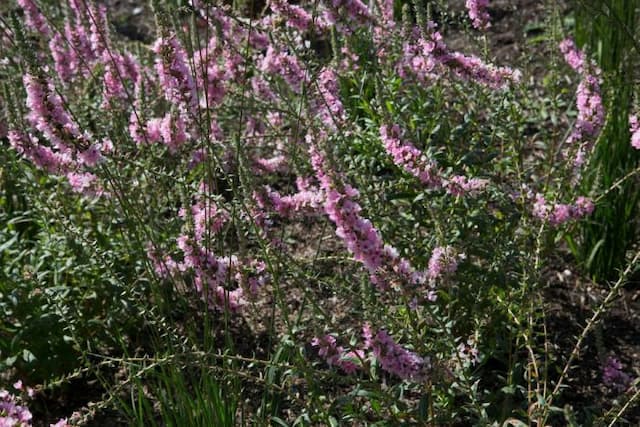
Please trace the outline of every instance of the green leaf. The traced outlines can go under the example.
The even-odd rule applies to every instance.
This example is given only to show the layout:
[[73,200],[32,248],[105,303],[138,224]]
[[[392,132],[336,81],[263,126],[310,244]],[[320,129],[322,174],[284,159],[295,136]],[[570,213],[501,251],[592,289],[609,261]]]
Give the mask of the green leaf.
[[36,360],[38,360],[37,359],[34,354],[27,349],[24,349],[22,352],[22,358],[25,362],[30,363]]

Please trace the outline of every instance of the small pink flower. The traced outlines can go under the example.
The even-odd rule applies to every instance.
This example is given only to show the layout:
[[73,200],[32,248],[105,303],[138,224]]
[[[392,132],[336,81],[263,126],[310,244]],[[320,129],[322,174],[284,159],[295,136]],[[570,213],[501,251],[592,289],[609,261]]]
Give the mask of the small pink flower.
[[61,419],[57,422],[54,424],[50,424],[50,427],[66,427],[68,426],[67,422],[67,418],[62,418],[64,419]]
[[640,150],[640,124],[637,115],[629,115],[629,124],[630,128],[629,128],[631,135],[631,145],[636,149]]
[[567,38],[560,43],[559,47],[564,56],[565,60],[571,68],[578,72],[582,72],[584,66],[586,61],[586,57],[585,53],[577,48],[573,40],[569,38]]
[[314,337],[311,342],[311,346],[318,347],[318,353],[320,357],[324,358],[328,365],[335,366],[339,368],[348,374],[352,374],[361,368],[361,360],[365,358],[364,350],[346,351],[343,347],[337,346],[335,337],[326,334],[324,337]]
[[558,225],[566,222],[572,218],[571,206],[564,204],[556,204],[553,209],[551,213],[549,218],[549,222],[553,225]]
[[490,16],[486,9],[487,9],[489,1],[487,0],[466,0],[466,7],[468,10],[468,14],[472,21],[472,25],[477,29],[487,30],[491,25],[490,20]]
[[480,361],[480,357],[475,340],[476,339],[471,338],[465,342],[461,342],[458,346],[457,349],[458,356],[463,363],[467,363],[472,365],[476,365]]
[[313,17],[305,10],[299,6],[291,4],[286,0],[270,0],[269,5],[272,10],[277,14],[286,18],[286,25],[304,32],[305,31],[310,28],[313,23]]
[[404,169],[417,178],[424,184],[430,187],[439,188],[442,183],[437,170],[435,164],[431,161],[417,148],[409,142],[401,140],[401,133],[399,125],[394,125],[390,127],[383,124],[380,128],[380,137],[387,152],[393,159],[395,164]]
[[78,153],[78,158],[87,166],[94,166],[98,164],[103,158],[100,151],[100,145],[93,144],[86,150]]
[[623,371],[623,367],[621,363],[616,357],[609,356],[602,368],[603,370],[602,378],[604,384],[615,389],[619,392],[625,391],[633,379]]
[[18,4],[24,11],[27,25],[33,30],[38,33],[45,37],[50,34],[50,29],[45,16],[42,14],[34,0],[18,0]]
[[433,251],[428,264],[429,269],[428,271],[428,275],[431,280],[435,280],[444,274],[456,272],[458,264],[456,255],[451,247],[447,246],[448,247],[436,247]]
[[588,198],[580,196],[576,200],[574,206],[574,210],[573,217],[578,218],[583,217],[589,215],[593,212],[594,208],[594,204],[592,200]]
[[378,360],[382,369],[403,379],[421,382],[426,378],[426,374],[425,370],[429,367],[429,361],[395,343],[391,337],[384,330],[380,330],[372,340],[371,345],[373,353]]

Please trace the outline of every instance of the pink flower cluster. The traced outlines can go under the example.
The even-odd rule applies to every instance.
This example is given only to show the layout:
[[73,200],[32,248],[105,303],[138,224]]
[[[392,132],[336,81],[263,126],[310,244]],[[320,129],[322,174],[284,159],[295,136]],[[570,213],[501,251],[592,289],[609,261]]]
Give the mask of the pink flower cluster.
[[321,337],[315,337],[311,342],[312,346],[318,347],[318,354],[327,361],[330,366],[336,366],[348,374],[351,374],[362,368],[362,362],[368,359],[367,350],[375,357],[383,370],[404,380],[419,382],[426,380],[430,366],[430,360],[422,357],[398,344],[389,336],[385,330],[379,330],[374,337],[369,323],[364,323],[363,328],[364,344],[362,348],[348,351],[341,346],[337,346],[335,337],[328,335]]
[[640,123],[636,115],[629,115],[629,130],[631,134],[631,145],[636,149],[640,150]]
[[337,346],[335,337],[326,334],[324,337],[316,337],[311,340],[311,345],[318,348],[318,354],[331,366],[339,368],[348,374],[352,374],[361,368],[362,363],[360,362],[365,359],[365,354],[363,350],[347,351],[341,346]]
[[549,205],[542,194],[537,194],[533,209],[534,216],[555,226],[560,225],[569,221],[580,219],[591,214],[594,209],[594,203],[588,198],[582,197],[578,197],[573,205],[561,204],[557,204]]
[[472,21],[473,28],[484,30],[488,29],[491,25],[490,20],[490,16],[487,10],[489,2],[488,0],[467,0],[465,5],[468,10],[469,16]]
[[623,367],[620,361],[615,357],[609,356],[603,366],[602,379],[604,384],[615,389],[619,392],[626,390],[632,382],[632,378],[627,373],[623,372]]
[[385,244],[378,231],[369,220],[360,215],[361,207],[353,199],[358,195],[358,191],[349,185],[339,186],[329,174],[330,169],[327,160],[321,151],[313,143],[310,147],[311,162],[325,197],[325,212],[336,226],[336,235],[343,240],[356,261],[362,263],[371,275],[372,282],[384,289],[388,286],[383,281],[383,271],[388,268],[394,273],[399,275],[411,283],[418,284],[424,281],[424,273],[415,270],[407,259],[400,257],[397,250],[392,246]]
[[49,47],[57,75],[63,84],[69,86],[79,77],[90,77],[95,71],[95,67],[100,61],[105,60],[106,72],[110,72],[111,65],[107,65],[110,54],[107,24],[106,9],[103,5],[97,6],[89,3],[76,0],[69,0],[70,16],[64,24],[61,31],[55,31],[49,41]]
[[0,426],[5,427],[16,427],[29,426],[31,425],[32,415],[28,408],[28,407],[20,405],[17,398],[12,394],[6,390],[2,389],[0,392]]
[[155,68],[158,76],[158,81],[162,88],[165,99],[179,108],[181,115],[196,114],[198,103],[198,97],[194,79],[186,59],[186,54],[177,37],[174,33],[168,36],[160,38],[154,43],[152,49],[156,54]]
[[[155,42],[152,49],[155,54],[154,70],[140,69],[135,80],[133,109],[130,113],[129,134],[137,144],[160,142],[168,147],[170,153],[174,154],[182,150],[190,151],[194,160],[203,158],[201,148],[195,148],[187,143],[203,140],[219,143],[223,138],[222,128],[218,125],[217,108],[223,101],[231,82],[240,82],[247,75],[241,66],[245,61],[240,52],[245,52],[248,42],[252,48],[266,50],[271,45],[265,33],[254,29],[248,30],[225,14],[221,8],[206,6],[196,1],[193,6],[202,14],[200,25],[209,25],[214,29],[203,47],[189,54],[180,42],[176,33],[165,34]],[[295,57],[280,58],[274,52],[266,62],[272,72],[291,75],[291,66],[281,71],[280,66],[291,65]],[[150,96],[159,93],[171,106],[149,104]],[[208,126],[203,126],[199,118],[206,113]],[[266,92],[268,85],[261,81]]]
[[571,68],[580,73],[584,71],[585,64],[587,61],[585,53],[577,48],[574,41],[570,37],[560,42],[559,47],[561,52],[564,56],[564,58],[567,63]]
[[428,265],[428,275],[429,279],[434,280],[445,274],[449,274],[455,272],[458,266],[458,257],[450,246],[445,247],[437,247],[433,249]]
[[218,257],[205,247],[195,244],[186,235],[182,235],[177,238],[177,246],[182,251],[184,258],[182,262],[176,264],[178,271],[183,272],[191,269],[195,274],[194,282],[196,290],[207,301],[210,308],[222,311],[238,312],[244,303],[242,286],[229,291],[224,285],[230,281],[239,271],[240,265],[236,256]]
[[260,67],[261,71],[268,74],[281,76],[294,92],[301,93],[303,85],[308,79],[296,56],[278,50],[270,44],[266,53],[261,62]]
[[[196,241],[201,242],[208,237],[217,235],[229,219],[229,214],[226,210],[222,209],[212,200],[206,196],[196,197],[196,201],[191,207],[190,212],[190,216],[193,223],[194,229],[193,233]],[[205,184],[201,184],[200,189],[200,194],[207,194],[209,190]],[[185,220],[187,217],[187,212],[183,207],[179,212],[179,216]]]
[[473,194],[485,188],[488,182],[486,180],[474,178],[470,179],[464,176],[460,176],[456,175],[449,179],[443,178],[435,163],[427,158],[425,154],[409,142],[401,140],[401,131],[399,125],[394,125],[390,127],[383,124],[380,128],[380,136],[387,153],[392,157],[395,164],[419,179],[422,183],[431,188],[435,189],[444,187],[449,194],[456,196],[462,196],[466,194]]
[[[35,393],[31,387],[24,387],[22,381],[18,380],[13,386],[16,391],[26,393],[24,396],[17,396],[10,392],[4,389],[0,389],[0,427],[28,427],[32,426],[32,421],[33,417],[27,406],[24,405],[24,398],[29,397],[33,397]],[[67,427],[67,419],[62,419],[57,422],[49,425],[51,427]]]
[[476,56],[467,55],[454,51],[450,51],[444,42],[442,36],[436,29],[436,23],[428,22],[427,34],[426,38],[421,30],[415,27],[411,34],[411,38],[403,44],[403,55],[397,65],[399,75],[404,78],[414,76],[418,81],[425,83],[441,76],[445,71],[449,71],[455,76],[463,80],[474,82],[493,89],[503,88],[510,84],[519,82],[521,78],[521,73],[508,67],[499,67],[486,63]]
[[308,30],[313,24],[313,18],[309,12],[299,6],[290,4],[287,0],[269,0],[269,6],[273,12],[285,18],[287,27],[289,26],[303,32]]
[[236,66],[237,59],[230,55],[228,51],[224,49],[216,36],[212,36],[207,45],[194,53],[194,67],[196,78],[196,86],[200,88],[204,95],[201,99],[200,104],[200,108],[211,108],[219,104],[223,101],[226,90],[226,83],[233,78],[233,70]]
[[324,68],[320,73],[318,77],[318,87],[319,97],[316,108],[318,116],[323,124],[329,129],[333,130],[337,129],[337,124],[343,122],[346,118],[344,107],[340,99],[339,90],[338,76],[334,70],[330,68]]
[[16,130],[10,130],[7,136],[10,144],[14,150],[38,167],[50,173],[59,173],[69,170],[72,163],[72,157],[67,153],[63,153],[53,150],[49,147],[40,144],[37,138],[28,133]]
[[266,186],[263,194],[256,192],[254,198],[262,210],[273,210],[283,217],[290,218],[295,214],[306,213],[312,214],[316,213],[323,208],[325,200],[323,195],[318,188],[311,187],[307,179],[299,178],[297,179],[298,192],[290,195],[283,196],[278,192]]
[[330,0],[325,3],[325,8],[322,19],[326,22],[325,26],[335,26],[337,30],[344,34],[350,34],[353,28],[362,26],[373,21],[374,19],[372,14],[368,7],[360,0]]
[[[162,258],[151,244],[147,249],[147,255],[154,267],[156,274],[161,277],[178,276],[188,271],[193,273],[195,289],[207,302],[210,308],[220,311],[238,312],[245,303],[245,291],[249,290],[249,296],[253,296],[268,280],[265,263],[254,259],[240,259],[235,255],[221,257],[214,255],[210,248],[214,237],[218,234],[229,219],[228,211],[222,208],[206,195],[209,189],[203,183],[200,187],[200,195],[195,197],[195,202],[188,211],[184,208],[180,210],[179,215],[187,223],[193,225],[193,230],[185,232],[176,238],[177,247],[182,253],[183,261],[177,261],[167,255]],[[236,284],[235,289],[228,289],[232,283]]]
[[169,112],[160,118],[153,118],[149,119],[146,125],[146,142],[150,143],[157,142],[162,142],[168,148],[170,153],[176,153],[180,147],[184,145],[189,140],[190,136],[187,129],[187,123],[184,119],[184,116]]
[[467,194],[472,195],[476,194],[487,187],[488,181],[484,179],[476,178],[469,178],[465,176],[456,175],[451,178],[444,181],[447,192],[454,196],[463,196]]
[[278,155],[268,158],[261,158],[261,157],[254,159],[254,167],[252,168],[253,172],[257,175],[264,174],[272,174],[278,172],[283,172],[287,170],[287,164],[288,160],[287,156],[283,155]]
[[18,4],[23,10],[25,14],[25,18],[27,26],[36,32],[45,36],[49,36],[51,32],[48,24],[45,17],[40,10],[34,0],[18,0]]
[[438,188],[442,184],[440,176],[435,164],[431,161],[417,148],[412,144],[408,142],[404,142],[400,139],[401,131],[398,125],[389,126],[383,124],[380,128],[380,137],[387,152],[393,159],[395,164],[404,169],[409,173],[417,178],[424,184],[430,187]]
[[402,379],[420,382],[424,381],[427,377],[430,366],[430,360],[427,358],[423,358],[411,351],[406,349],[398,344],[383,330],[379,330],[377,334],[373,337],[367,324],[363,329],[363,334],[365,338],[365,348],[371,348],[373,354],[379,362],[382,369],[389,373],[397,376]]
[[129,53],[122,53],[110,51],[103,52],[103,61],[105,65],[104,79],[103,106],[110,109],[115,100],[127,101],[130,95],[127,88],[127,84],[134,84],[138,79],[140,71],[140,65],[134,57]]
[[578,111],[578,115],[571,133],[565,142],[570,146],[578,145],[574,149],[573,160],[574,166],[578,168],[583,165],[588,152],[592,148],[594,140],[600,132],[604,123],[604,115],[599,78],[600,70],[595,64],[587,64],[585,53],[578,49],[572,40],[567,39],[560,43],[560,48],[567,62],[573,69],[582,74],[582,80],[578,86],[576,106]]
[[435,24],[430,21],[426,38],[418,27],[414,27],[411,34],[411,38],[403,43],[403,54],[396,66],[399,75],[403,78],[415,77],[420,83],[426,83],[439,77],[441,73],[439,56],[442,52],[446,52],[447,48],[443,41],[442,35],[436,30]]
[[573,141],[585,136],[594,137],[599,133],[604,121],[604,111],[600,91],[599,81],[597,77],[588,73],[579,85],[577,92],[577,99],[576,103],[578,110],[578,114],[577,123],[575,128],[576,134],[571,136]]
[[69,145],[71,139],[76,139],[84,138],[79,126],[65,109],[63,102],[54,85],[49,79],[42,78],[26,73],[23,77],[23,81],[27,94],[26,105],[29,111],[27,115],[27,120],[33,127],[39,131],[62,153],[71,153],[71,149]]
[[459,52],[452,52],[442,56],[441,61],[446,64],[453,73],[462,79],[478,83],[493,89],[497,89],[505,87],[510,84],[519,82],[521,78],[521,72],[508,67],[498,67],[491,64],[487,64],[478,57],[471,55],[465,55]]
[[[168,111],[161,117],[155,117],[145,120],[142,105],[142,100],[136,96],[133,109],[130,115],[129,126],[129,133],[133,140],[138,144],[142,144],[163,143],[168,149],[170,153],[174,154],[191,139],[190,131],[192,122],[191,118],[186,114],[187,109],[183,109],[184,114],[174,111]],[[150,84],[151,82],[145,74],[140,74],[136,82],[136,94],[139,95],[145,84]]]
[[93,142],[93,136],[87,132],[82,132],[79,126],[67,111],[64,103],[50,80],[25,73],[23,80],[27,93],[26,105],[28,109],[27,122],[50,143],[52,147],[41,144],[38,138],[30,133],[13,129],[8,132],[9,141],[13,148],[32,162],[37,166],[51,173],[66,175],[69,183],[75,191],[90,195],[98,195],[104,192],[97,183],[94,175],[85,170],[89,167],[93,167],[103,160],[101,150],[103,145],[107,151],[113,147],[108,140],[98,143]]

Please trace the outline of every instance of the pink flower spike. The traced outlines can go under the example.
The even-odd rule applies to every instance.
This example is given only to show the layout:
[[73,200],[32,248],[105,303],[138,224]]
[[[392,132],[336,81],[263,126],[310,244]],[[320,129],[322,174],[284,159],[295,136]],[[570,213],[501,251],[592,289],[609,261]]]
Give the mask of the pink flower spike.
[[310,28],[313,22],[312,16],[300,6],[290,4],[287,0],[270,0],[269,5],[273,12],[286,18],[286,25],[290,27],[295,28],[303,32]]
[[630,128],[629,128],[631,135],[631,145],[636,149],[640,150],[640,124],[637,115],[629,115],[629,124]]
[[378,360],[383,370],[395,375],[402,379],[420,382],[426,378],[426,374],[425,370],[429,368],[429,361],[406,349],[397,344],[393,340],[384,330],[380,330],[373,339],[372,346],[373,353]]
[[390,127],[383,124],[380,128],[380,134],[381,140],[388,154],[392,157],[395,164],[417,178],[424,184],[433,188],[439,188],[442,184],[441,179],[435,166],[421,151],[412,144],[401,140],[401,131],[399,125],[394,125]]
[[569,66],[573,69],[578,72],[582,72],[586,61],[586,56],[584,52],[577,48],[573,40],[569,38],[567,38],[560,43],[559,47],[564,56],[565,60]]
[[448,247],[436,247],[433,251],[428,265],[429,269],[428,273],[429,279],[434,280],[445,274],[457,271],[458,261],[454,251],[451,247],[447,246]]
[[352,374],[361,368],[361,364],[360,362],[365,356],[364,351],[360,350],[350,351],[346,351],[342,346],[337,346],[335,337],[326,334],[324,337],[314,337],[311,342],[312,347],[318,347],[318,355],[324,359],[328,365],[337,367],[348,374]]
[[473,27],[477,29],[485,30],[491,27],[490,16],[486,9],[487,9],[489,2],[488,0],[467,0],[465,5],[468,10],[469,17],[471,18]]
[[86,150],[82,152],[78,153],[79,159],[87,166],[91,167],[96,165],[103,160],[100,151],[100,145],[93,144]]
[[34,0],[18,0],[18,5],[24,10],[27,26],[44,37],[50,36],[50,29],[45,17],[39,9],[37,5]]

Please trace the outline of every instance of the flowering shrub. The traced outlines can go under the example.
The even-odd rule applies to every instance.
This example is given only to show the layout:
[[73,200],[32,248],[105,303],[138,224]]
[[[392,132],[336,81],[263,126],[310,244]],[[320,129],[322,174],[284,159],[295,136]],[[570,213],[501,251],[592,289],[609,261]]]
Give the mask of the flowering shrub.
[[[139,372],[123,361],[128,378],[115,380],[110,400],[139,380],[162,363],[212,366],[212,372],[237,372],[255,387],[267,380],[263,402],[248,408],[265,422],[281,417],[285,405],[292,422],[312,425],[368,419],[438,424],[469,423],[488,425],[525,412],[540,400],[549,403],[527,415],[544,424],[557,391],[537,396],[532,390],[563,382],[545,371],[542,378],[531,337],[541,326],[536,322],[545,258],[559,227],[588,218],[594,208],[594,197],[574,190],[603,125],[605,114],[600,93],[600,72],[570,40],[561,41],[558,51],[582,80],[577,87],[577,119],[552,166],[522,156],[527,143],[521,134],[530,106],[519,95],[531,89],[522,72],[449,47],[440,28],[417,3],[400,18],[392,1],[365,3],[355,0],[292,4],[284,0],[270,0],[264,13],[250,18],[211,2],[192,0],[176,18],[163,2],[154,2],[157,37],[152,46],[134,46],[113,35],[104,6],[69,0],[60,19],[51,19],[45,5],[31,0],[17,1],[24,16],[4,28],[13,60],[2,62],[1,74],[16,85],[6,95],[16,103],[8,114],[7,141],[33,175],[60,183],[55,197],[86,204],[95,229],[124,244],[107,257],[101,249],[110,243],[97,241],[95,253],[112,263],[105,274],[128,293],[146,298],[136,313],[158,337],[157,353],[174,352],[177,356],[151,362],[145,350],[122,338],[123,354],[138,353]],[[467,1],[468,14],[475,29],[490,28],[487,1]],[[79,336],[71,337],[88,361],[98,350]],[[166,392],[139,392],[140,400],[166,398]],[[287,392],[295,378],[306,385],[306,393]],[[321,43],[330,43],[333,55],[322,55]],[[117,268],[118,260],[127,260],[127,274]],[[18,68],[25,71],[21,83],[16,77]],[[558,141],[547,141],[550,153]]]

